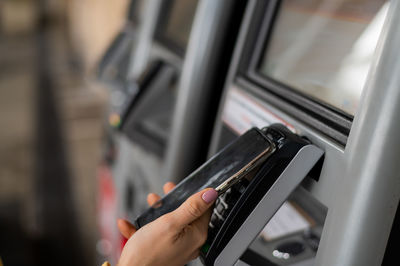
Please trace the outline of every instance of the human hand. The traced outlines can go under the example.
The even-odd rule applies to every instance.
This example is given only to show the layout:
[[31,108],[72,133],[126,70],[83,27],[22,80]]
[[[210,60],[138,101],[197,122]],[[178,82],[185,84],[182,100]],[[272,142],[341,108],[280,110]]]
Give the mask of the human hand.
[[[199,249],[204,243],[207,237],[208,225],[211,214],[211,207],[217,197],[217,192],[213,189],[205,189],[193,195],[189,198],[178,208],[174,211],[166,214],[136,231],[133,225],[125,220],[118,220],[118,226],[122,234],[129,239],[123,250],[118,264],[119,266],[154,265],[183,265],[199,256]],[[160,198],[155,194],[148,195],[148,203],[152,205]],[[165,192],[169,191],[175,186],[168,182],[164,187]]]
[[[124,219],[118,219],[117,221],[117,225],[120,232],[126,239],[129,239],[136,231],[136,229],[134,225],[128,221]],[[154,193],[150,193],[147,197],[147,202],[149,206],[150,206],[154,205],[157,201],[161,199],[162,198],[158,195]],[[163,189],[164,193],[166,194],[170,192],[176,185],[172,182],[168,182],[164,184]]]

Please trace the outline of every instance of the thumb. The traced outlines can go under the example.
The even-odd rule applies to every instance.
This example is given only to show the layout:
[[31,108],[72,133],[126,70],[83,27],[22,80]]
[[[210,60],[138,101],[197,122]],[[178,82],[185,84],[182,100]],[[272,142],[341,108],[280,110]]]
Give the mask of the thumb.
[[214,202],[218,196],[216,189],[208,188],[194,194],[190,197],[178,208],[174,211],[172,217],[176,217],[176,223],[182,226],[186,226],[196,220],[204,214]]

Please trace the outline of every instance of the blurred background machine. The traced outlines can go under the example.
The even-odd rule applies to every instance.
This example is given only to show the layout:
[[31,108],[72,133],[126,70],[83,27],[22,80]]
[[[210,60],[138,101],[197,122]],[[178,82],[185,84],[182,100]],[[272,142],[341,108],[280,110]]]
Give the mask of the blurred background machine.
[[[217,110],[218,100],[228,68],[228,60],[231,56],[245,6],[245,0],[234,3],[230,1],[176,1],[147,1],[144,8],[148,12],[137,31],[138,35],[142,34],[129,54],[122,55],[114,52],[124,59],[131,58],[128,69],[126,63],[120,64],[111,60],[111,52],[116,46],[121,35],[117,37],[103,58],[99,68],[100,78],[104,77],[104,68],[114,69],[119,82],[110,82],[110,104],[108,114],[108,145],[105,151],[105,161],[102,165],[112,177],[112,185],[116,193],[112,201],[117,211],[113,213],[114,221],[118,216],[133,219],[147,207],[146,196],[149,192],[161,193],[163,184],[168,181],[179,181],[203,161],[207,155],[207,144],[210,140],[214,118]],[[111,242],[118,257],[123,240],[117,231],[110,232],[103,239]],[[104,222],[104,228],[109,228],[111,224]],[[110,216],[104,213],[102,222]],[[113,159],[109,160],[109,154],[113,154]]]

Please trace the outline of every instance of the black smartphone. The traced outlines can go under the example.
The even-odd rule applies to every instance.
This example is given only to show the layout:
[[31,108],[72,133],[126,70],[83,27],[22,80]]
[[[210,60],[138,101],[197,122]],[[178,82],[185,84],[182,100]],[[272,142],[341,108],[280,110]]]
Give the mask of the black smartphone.
[[163,215],[176,209],[189,197],[193,194],[205,188],[211,187],[217,190],[220,195],[226,191],[231,187],[249,175],[269,157],[275,151],[276,146],[262,131],[257,128],[252,128],[224,148],[182,181],[170,192],[148,209],[136,219],[135,224],[136,228],[139,228]]

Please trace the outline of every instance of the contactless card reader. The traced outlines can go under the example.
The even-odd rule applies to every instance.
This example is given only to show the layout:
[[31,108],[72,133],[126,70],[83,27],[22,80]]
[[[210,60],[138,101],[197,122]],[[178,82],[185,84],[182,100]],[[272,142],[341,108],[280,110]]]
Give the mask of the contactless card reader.
[[292,192],[301,182],[323,156],[324,152],[320,149],[292,132],[282,125],[275,124],[261,130],[275,145],[275,151],[265,162],[251,180],[248,178],[236,184],[217,199],[210,222],[208,238],[202,248],[200,258],[205,265],[234,265],[252,242]]
[[278,123],[262,129],[252,128],[220,151],[181,182],[170,192],[139,216],[135,221],[136,229],[141,227],[163,215],[176,209],[191,195],[207,187],[212,187],[218,191],[219,196],[214,207],[210,222],[207,241],[202,247],[200,257],[205,265],[234,265],[247,248],[293,191],[313,168],[323,156],[323,151],[306,140],[288,130],[285,126]]

